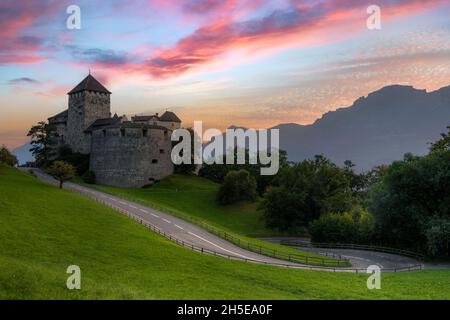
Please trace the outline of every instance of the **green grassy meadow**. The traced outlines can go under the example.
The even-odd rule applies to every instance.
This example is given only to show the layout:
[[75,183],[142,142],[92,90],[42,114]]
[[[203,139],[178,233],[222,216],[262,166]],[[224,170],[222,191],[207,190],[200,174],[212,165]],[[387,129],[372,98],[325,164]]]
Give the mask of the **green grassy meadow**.
[[178,215],[205,222],[228,231],[254,237],[272,235],[274,231],[266,229],[261,212],[257,211],[257,203],[242,202],[237,204],[222,206],[217,204],[215,199],[219,188],[219,185],[205,178],[178,174],[175,174],[165,178],[155,185],[151,187],[134,189],[130,188],[121,188],[99,185],[85,185],[105,192],[137,201],[172,212]]
[[[147,188],[122,188],[100,185],[91,185],[78,182],[88,187],[152,207],[206,227],[226,232],[234,237],[247,242],[286,254],[299,255],[320,259],[324,257],[311,252],[302,251],[285,246],[260,240],[254,237],[270,236],[279,235],[265,227],[261,211],[257,211],[257,203],[243,202],[225,206],[219,205],[216,200],[219,185],[205,178],[187,175],[176,174],[165,178],[155,185]],[[336,261],[329,256],[324,263],[329,266],[339,266]],[[340,266],[350,266],[344,262],[341,262]],[[307,263],[302,257],[298,262]]]
[[[367,275],[299,270],[253,264],[205,255],[176,245],[134,221],[106,207],[75,193],[48,185],[27,174],[0,165],[0,299],[450,299],[450,270],[382,274],[382,290],[367,290],[366,285]],[[66,285],[66,268],[73,264],[81,266],[81,290],[67,290]]]

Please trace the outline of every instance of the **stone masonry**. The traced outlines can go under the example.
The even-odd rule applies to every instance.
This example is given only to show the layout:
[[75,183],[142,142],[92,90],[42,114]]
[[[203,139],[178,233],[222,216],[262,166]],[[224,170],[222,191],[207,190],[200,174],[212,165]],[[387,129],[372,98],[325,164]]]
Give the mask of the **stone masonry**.
[[125,117],[111,116],[110,109],[110,92],[99,82],[92,75],[88,75],[84,80],[68,93],[69,97],[68,109],[48,119],[49,123],[55,125],[60,139],[60,145],[68,145],[75,153],[90,154],[90,170],[95,174],[97,183],[121,187],[142,187],[173,173],[174,167],[171,160],[171,138],[172,130],[180,127],[181,121],[173,112],[167,111],[162,115],[136,116],[130,121]]

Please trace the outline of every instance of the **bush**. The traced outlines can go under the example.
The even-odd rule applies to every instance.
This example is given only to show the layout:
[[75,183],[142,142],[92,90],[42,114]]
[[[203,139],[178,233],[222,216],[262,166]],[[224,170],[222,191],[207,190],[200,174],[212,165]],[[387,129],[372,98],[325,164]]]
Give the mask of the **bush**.
[[65,181],[72,179],[75,175],[75,168],[70,164],[63,161],[54,161],[48,170],[48,174],[49,174],[53,177],[59,181],[59,187],[62,188]]
[[89,171],[89,168],[90,156],[88,155],[77,153],[72,152],[71,148],[65,145],[66,146],[61,146],[58,150],[58,155],[57,160],[63,161],[68,163],[72,165],[76,170],[77,175],[82,177],[83,175]]
[[15,156],[4,146],[3,145],[0,149],[0,163],[4,163],[9,166],[16,166],[18,163],[16,156]]
[[374,225],[374,221],[371,215],[363,210],[358,208],[350,212],[340,213],[330,213],[323,215],[318,219],[312,222],[309,229],[312,242],[332,243],[369,243],[373,235]]
[[256,197],[256,183],[255,178],[251,176],[249,172],[245,170],[241,170],[237,171],[232,171],[228,172],[224,179],[224,183],[220,187],[218,195],[218,201],[222,204],[229,204],[244,200],[254,201]]
[[90,184],[95,184],[96,182],[96,177],[94,173],[95,172],[90,171],[86,171],[81,177],[84,182]]
[[322,215],[329,212],[345,212],[351,209],[354,201],[350,187],[348,177],[345,172],[330,161],[321,156],[316,156],[315,160],[306,160],[291,167],[282,168],[277,177],[275,186],[271,187],[264,195],[260,208],[264,213],[265,222],[267,227],[294,234],[307,227],[311,221],[318,219]]
[[441,245],[432,244],[437,239],[442,239],[443,235],[439,232],[439,224],[435,223],[436,219],[450,220],[450,151],[441,151],[437,150],[424,157],[414,157],[406,154],[404,161],[395,161],[389,168],[382,181],[372,189],[370,208],[376,220],[377,228],[377,237],[384,245],[397,247],[434,255],[449,254],[444,251],[445,242]]
[[429,256],[450,256],[450,219],[437,218],[433,218],[427,223],[427,227],[425,233],[427,239],[428,251]]

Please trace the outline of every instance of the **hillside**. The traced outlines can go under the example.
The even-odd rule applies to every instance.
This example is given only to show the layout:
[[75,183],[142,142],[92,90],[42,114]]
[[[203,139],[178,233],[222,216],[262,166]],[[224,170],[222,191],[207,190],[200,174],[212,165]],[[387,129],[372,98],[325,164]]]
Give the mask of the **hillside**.
[[257,210],[257,203],[242,202],[237,204],[222,206],[217,203],[216,196],[219,188],[218,184],[204,178],[196,176],[190,176],[179,174],[174,174],[163,179],[154,186],[146,188],[122,188],[100,185],[84,185],[86,186],[143,203],[156,208],[176,214],[182,217],[197,219],[225,229],[228,231],[233,231],[245,235],[258,237],[273,235],[273,231],[266,229],[261,212]]
[[[0,267],[0,299],[178,299],[238,298],[245,299],[289,299],[360,298],[364,299],[413,298],[450,298],[450,271],[429,271],[383,275],[383,290],[369,291],[365,287],[366,275],[297,270],[251,264],[205,255],[180,247],[116,212],[72,192],[55,188],[16,170],[0,166]],[[67,265],[80,265],[82,275],[81,290],[69,290],[65,287]]]
[[[430,142],[435,141],[450,123],[450,86],[429,93],[424,90],[419,90],[409,86],[394,85],[385,87],[355,101],[351,106],[327,113],[310,125],[301,125],[293,123],[280,124],[272,128],[280,130],[280,148],[287,151],[289,160],[298,162],[308,158],[312,158],[318,154],[323,154],[337,164],[342,166],[345,160],[352,160],[357,166],[358,170],[367,171],[379,164],[389,164],[393,161],[402,159],[405,153],[411,152],[416,155],[423,155],[427,153]],[[233,125],[228,128],[246,128]]]
[[[266,228],[261,211],[257,210],[258,203],[242,202],[225,206],[219,205],[216,199],[219,188],[218,184],[202,177],[178,174],[174,174],[165,178],[155,185],[147,188],[123,188],[100,185],[87,184],[78,182],[84,186],[114,195],[124,199],[131,200],[170,214],[203,227],[216,234],[232,236],[235,244],[251,243],[254,249],[258,251],[257,247],[261,246],[272,255],[274,251],[282,254],[303,255],[297,262],[304,263],[312,263],[304,260],[304,256],[322,259],[320,255],[261,240],[257,237],[282,236],[283,234]],[[324,263],[329,266],[336,266],[337,261],[331,258]]]
[[450,86],[430,93],[407,86],[394,85],[385,87],[364,97],[358,98],[349,108],[343,108],[325,114],[312,125],[283,124],[273,127],[280,129],[280,147],[288,152],[289,159],[293,161],[300,161],[306,158],[310,158],[317,154],[323,154],[341,166],[346,159],[352,160],[360,170],[368,170],[378,164],[388,164],[395,160],[402,159],[404,154],[408,152],[418,155],[423,155],[427,152],[430,142],[435,141],[450,123]]

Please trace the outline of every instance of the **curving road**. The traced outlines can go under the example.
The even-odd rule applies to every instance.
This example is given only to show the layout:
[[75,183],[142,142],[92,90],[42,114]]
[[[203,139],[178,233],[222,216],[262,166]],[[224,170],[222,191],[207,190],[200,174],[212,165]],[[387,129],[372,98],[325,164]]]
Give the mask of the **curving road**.
[[[244,259],[252,262],[273,265],[281,265],[295,268],[334,271],[352,272],[351,268],[341,268],[337,269],[322,267],[314,267],[277,259],[262,255],[246,250],[227,241],[217,236],[194,224],[155,209],[102,192],[85,187],[74,183],[66,182],[63,188],[78,192],[90,198],[103,203],[121,212],[132,215],[155,228],[176,239],[196,246],[208,250],[216,252],[221,255],[228,256],[237,259]],[[33,169],[36,176],[44,181],[57,186],[58,182],[50,176],[37,169]],[[24,172],[30,169],[22,168]]]

